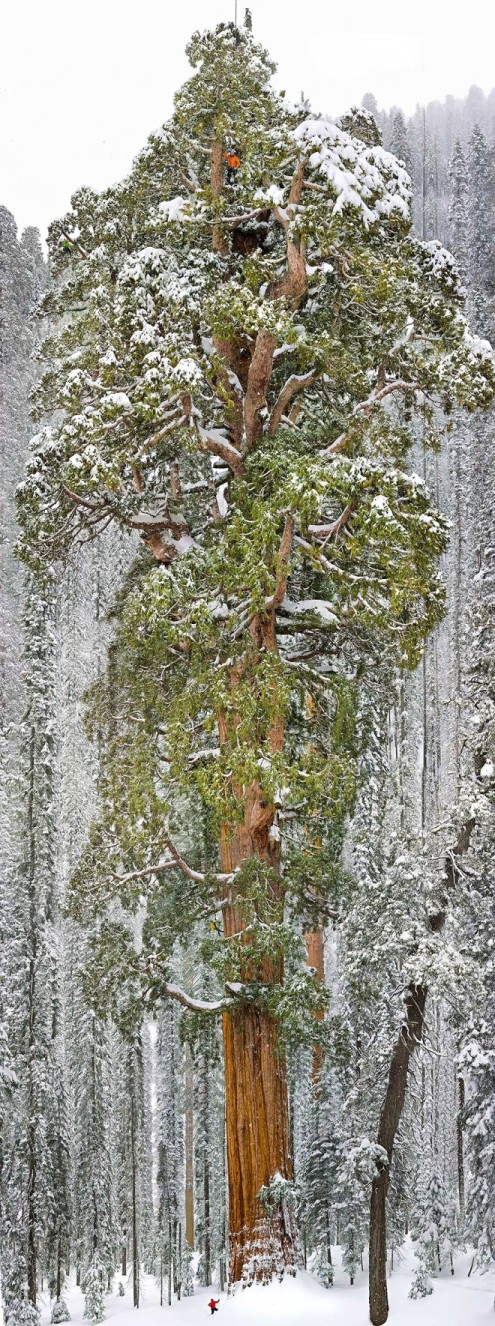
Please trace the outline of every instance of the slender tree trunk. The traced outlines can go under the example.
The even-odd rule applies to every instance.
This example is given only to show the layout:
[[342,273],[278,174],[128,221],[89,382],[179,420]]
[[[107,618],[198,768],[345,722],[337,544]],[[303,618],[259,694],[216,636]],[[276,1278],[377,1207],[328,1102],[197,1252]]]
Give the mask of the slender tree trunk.
[[460,1221],[463,1226],[465,1215],[465,1176],[464,1155],[463,1132],[463,1112],[465,1104],[465,1080],[460,1074],[457,1080],[458,1088],[458,1108],[456,1120],[457,1146],[458,1188]]
[[180,1302],[182,1287],[182,1226],[179,1222],[178,1229],[178,1238],[177,1261],[177,1298]]
[[208,1140],[205,1136],[205,1148],[203,1162],[204,1167],[203,1180],[204,1226],[204,1251],[205,1283],[210,1286],[212,1277],[211,1272],[211,1227],[210,1204],[210,1176],[209,1153],[209,1145]]
[[138,1230],[137,1195],[137,1170],[136,1137],[135,1102],[134,1096],[135,1088],[135,1064],[134,1060],[135,1052],[133,1048],[130,1052],[133,1056],[131,1085],[131,1106],[130,1113],[131,1147],[132,1195],[132,1246],[133,1268],[133,1306],[139,1308],[140,1274]]
[[[319,985],[325,985],[324,956],[324,936],[322,930],[307,932],[305,936],[306,949],[308,966],[314,968]],[[323,1057],[321,1043],[315,1040],[313,1052],[312,1067],[312,1077],[313,1085],[316,1095],[319,1095],[319,1086]],[[324,1014],[322,1010],[315,1014],[315,1019],[321,1023],[324,1019]]]
[[194,1247],[194,1122],[193,1099],[193,1068],[191,1051],[186,1044],[185,1051],[185,1134],[184,1138],[185,1154],[185,1236],[188,1247],[193,1251]]
[[377,1141],[387,1154],[388,1164],[384,1161],[377,1164],[377,1172],[372,1184],[369,1247],[369,1293],[370,1319],[374,1326],[382,1326],[388,1319],[386,1219],[386,1200],[389,1183],[389,1175],[394,1143],[404,1104],[410,1059],[416,1047],[422,1041],[425,1005],[427,990],[422,986],[409,986],[405,998],[405,1018],[393,1052],[387,1088],[380,1117]]
[[36,987],[37,927],[35,885],[36,856],[34,816],[35,728],[31,726],[29,750],[29,788],[27,812],[29,851],[29,906],[30,944],[28,990],[28,1081],[29,1115],[27,1134],[28,1167],[27,1184],[27,1277],[29,1302],[36,1306],[37,1296],[36,1191],[37,1187],[37,1155],[36,1138],[37,1116],[35,1085],[36,1063]]

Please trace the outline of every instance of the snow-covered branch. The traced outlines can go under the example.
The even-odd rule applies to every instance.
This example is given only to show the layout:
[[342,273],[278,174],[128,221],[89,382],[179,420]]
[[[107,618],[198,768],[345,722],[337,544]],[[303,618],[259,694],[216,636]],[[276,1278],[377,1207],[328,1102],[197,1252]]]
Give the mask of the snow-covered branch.
[[[185,876],[194,882],[204,883],[207,876],[202,872],[194,870],[184,859],[169,836],[165,836],[165,843],[171,854],[171,859],[162,862],[154,863],[144,868],[121,875],[112,872],[113,878],[119,883],[124,884],[136,879],[148,877],[154,874],[159,874],[174,869],[180,869]],[[207,878],[224,885],[230,883],[234,877],[234,873],[227,873],[209,874]]]
[[206,1001],[189,996],[181,987],[167,981],[163,986],[163,993],[169,997],[177,1001],[192,1011],[205,1014],[220,1014],[233,1008],[235,1004],[235,1000],[231,997],[227,997],[211,1001]]
[[279,425],[289,403],[294,396],[308,387],[315,381],[318,376],[318,370],[312,369],[308,373],[300,375],[293,374],[284,385],[274,406],[271,414],[268,426],[268,435],[273,437]]
[[308,525],[308,532],[316,539],[324,539],[325,543],[333,537],[336,537],[348,522],[353,512],[353,506],[348,504],[337,519],[329,525]]
[[[386,384],[379,389],[375,389],[367,399],[356,404],[352,412],[351,419],[363,412],[368,418],[375,406],[392,393],[399,391],[404,393],[411,392],[417,393],[420,389],[419,384],[402,381],[394,381]],[[347,431],[340,435],[329,447],[325,448],[323,455],[334,455],[342,451],[351,440],[352,434]]]

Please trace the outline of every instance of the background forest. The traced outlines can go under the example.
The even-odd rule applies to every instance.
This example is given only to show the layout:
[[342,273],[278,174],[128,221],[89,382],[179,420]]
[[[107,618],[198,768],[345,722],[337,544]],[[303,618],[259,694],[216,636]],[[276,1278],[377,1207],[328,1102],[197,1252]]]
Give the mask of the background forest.
[[[49,1290],[55,1321],[64,1320],[64,1283],[72,1273],[84,1292],[88,1320],[103,1320],[107,1289],[130,1282],[136,1307],[143,1273],[156,1277],[164,1304],[193,1292],[192,1267],[200,1284],[226,1286],[229,1274],[224,1077],[221,1020],[207,1007],[239,993],[217,960],[221,915],[205,889],[216,862],[210,821],[197,792],[180,784],[170,812],[170,850],[188,864],[159,877],[163,911],[152,896],[152,924],[167,950],[166,976],[152,950],[138,875],[150,874],[138,824],[150,813],[146,747],[136,733],[134,764],[116,772],[110,756],[112,717],[119,722],[117,685],[123,665],[122,606],[143,554],[138,532],[110,529],[103,546],[93,528],[44,581],[12,555],[17,538],[15,492],[24,475],[40,374],[38,346],[51,333],[60,263],[73,261],[74,237],[55,222],[49,263],[35,229],[18,236],[13,216],[0,207],[0,442],[2,462],[0,573],[1,761],[0,784],[0,1264],[5,1321],[11,1326],[35,1326],[40,1292]],[[285,1203],[298,1230],[302,1261],[331,1293],[336,1255],[351,1283],[368,1260],[370,1190],[387,1147],[381,1115],[394,1056],[405,1046],[408,1087],[395,1134],[387,1200],[387,1261],[396,1268],[408,1235],[415,1245],[412,1296],[429,1295],[436,1276],[467,1249],[479,1270],[494,1264],[495,1132],[493,805],[495,790],[494,576],[495,572],[495,427],[493,410],[464,413],[456,403],[433,448],[416,418],[409,469],[420,476],[450,527],[440,566],[446,589],[445,615],[435,611],[420,662],[402,670],[392,652],[370,651],[361,669],[358,694],[343,692],[330,718],[345,760],[351,747],[356,787],[322,847],[319,817],[294,848],[295,870],[310,871],[309,898],[294,907],[287,958],[291,994],[283,1018],[293,1176],[289,1193],[268,1192],[266,1203]],[[369,135],[372,114],[384,147],[404,163],[412,179],[414,232],[423,241],[439,240],[456,256],[474,332],[495,344],[495,95],[473,87],[465,100],[429,104],[407,121],[397,107],[385,113],[369,93],[352,119],[352,133]],[[135,838],[119,854],[108,848],[108,879],[129,878],[128,899],[109,890],[109,912],[100,903],[101,874],[88,869],[88,837],[121,778],[126,809],[132,788]],[[309,683],[301,705],[315,751],[325,741],[326,721]],[[124,929],[148,960],[145,983],[140,989],[119,942]],[[305,961],[329,996],[308,1004]],[[312,620],[307,675],[320,626]],[[295,713],[296,746],[307,740]],[[319,891],[319,871],[331,878],[331,887]],[[107,852],[93,832],[91,852]],[[405,966],[409,1001],[403,1002]]]

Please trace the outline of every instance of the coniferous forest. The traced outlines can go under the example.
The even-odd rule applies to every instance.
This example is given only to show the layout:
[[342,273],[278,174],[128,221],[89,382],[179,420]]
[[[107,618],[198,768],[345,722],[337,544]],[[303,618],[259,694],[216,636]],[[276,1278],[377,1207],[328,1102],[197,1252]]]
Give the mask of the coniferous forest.
[[[190,78],[176,94],[172,118],[144,144],[127,179],[99,193],[82,186],[49,232],[48,257],[35,228],[18,235],[14,217],[0,207],[1,685],[0,730],[0,1272],[5,1326],[109,1317],[141,1306],[149,1322],[199,1320],[216,1300],[231,1317],[292,1321],[287,1284],[302,1322],[366,1322],[394,1322],[473,1324],[492,1302],[495,1267],[495,897],[493,876],[495,775],[495,91],[419,106],[413,117],[379,107],[373,93],[337,121],[276,91],[275,63],[255,38],[248,10],[244,26],[227,23],[190,39]],[[263,1316],[267,1284],[280,1282],[281,1299]]]

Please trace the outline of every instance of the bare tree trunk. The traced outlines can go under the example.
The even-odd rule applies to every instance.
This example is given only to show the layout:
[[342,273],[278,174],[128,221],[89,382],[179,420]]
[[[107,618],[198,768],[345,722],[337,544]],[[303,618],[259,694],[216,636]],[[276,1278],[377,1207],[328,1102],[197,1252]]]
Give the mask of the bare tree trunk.
[[[224,1069],[226,1073],[226,1110],[228,1189],[228,1210],[230,1214],[230,1281],[267,1280],[287,1266],[296,1265],[296,1231],[291,1212],[280,1209],[268,1213],[260,1204],[259,1192],[276,1174],[292,1180],[292,1159],[289,1150],[289,1121],[287,1079],[284,1056],[278,1047],[276,1022],[263,1009],[247,1006],[223,1017]],[[256,854],[270,860],[275,868],[279,862],[279,843],[269,843],[268,822],[259,823],[265,816],[255,789],[251,789],[243,826],[235,830],[229,842],[224,834],[222,850],[223,869],[231,870]],[[223,912],[227,935],[239,934],[243,927],[243,916],[233,905]],[[282,965],[265,961],[263,971],[255,975],[265,985],[279,983],[283,977]],[[272,897],[266,905],[280,903],[281,893],[275,882]],[[247,981],[249,974],[247,949]]]
[[289,1180],[292,1176],[292,1165],[288,1147],[288,1116],[285,1060],[278,1051],[276,1026],[272,1019],[258,1009],[246,1009],[231,1016],[224,1015],[224,1043],[227,1110],[227,1140],[230,1228],[230,1281],[265,1279],[295,1263],[296,1236],[292,1214],[281,1207],[269,1212],[264,1210],[259,1200],[259,1190],[278,1174]]
[[[222,191],[223,181],[223,144],[221,139],[215,139],[212,144],[211,149],[211,163],[210,180],[212,196],[213,200],[220,200]],[[220,224],[215,224],[213,228],[212,243],[212,247],[213,251],[223,255],[227,254],[228,246],[223,228]]]
[[28,1169],[27,1182],[27,1279],[29,1302],[35,1306],[37,1299],[37,1270],[36,1209],[37,1163],[36,1131],[37,1115],[35,1095],[36,1051],[36,969],[37,947],[35,882],[36,859],[34,813],[35,733],[35,729],[31,726],[29,749],[29,787],[27,812],[29,852],[29,911],[30,941],[28,995],[28,1074],[29,1116],[27,1134]]
[[405,1018],[393,1052],[387,1088],[380,1117],[377,1142],[387,1153],[388,1163],[378,1162],[376,1175],[372,1184],[369,1247],[369,1293],[370,1319],[374,1326],[383,1326],[388,1317],[388,1301],[386,1267],[386,1200],[389,1183],[389,1173],[394,1143],[404,1104],[410,1059],[417,1045],[422,1041],[427,987],[410,985],[407,990],[405,998]]
[[185,1051],[185,1134],[184,1138],[185,1152],[185,1234],[186,1242],[190,1249],[194,1251],[194,1123],[193,1100],[193,1068],[190,1048],[186,1044]]
[[459,1075],[457,1080],[458,1098],[458,1109],[456,1119],[457,1145],[458,1185],[459,1207],[461,1226],[464,1222],[465,1214],[465,1176],[464,1155],[463,1132],[463,1111],[465,1104],[465,1082],[463,1076]]
[[[292,1161],[290,1153],[288,1096],[285,1058],[279,1049],[276,1023],[263,1009],[248,1005],[223,1017],[229,1210],[229,1281],[269,1280],[274,1273],[281,1273],[285,1266],[293,1267],[297,1259],[297,1238],[293,1214],[284,1204],[268,1212],[259,1201],[259,1192],[276,1175],[292,1180]],[[269,829],[273,820],[274,808],[266,805],[257,785],[252,785],[246,798],[244,824],[235,828],[230,836],[224,829],[221,846],[222,869],[229,871],[256,855],[272,867],[274,876],[266,908],[282,906],[282,888],[278,879],[279,843],[270,839]],[[227,936],[241,933],[244,924],[242,913],[234,898],[232,906],[224,909],[224,925]],[[266,962],[254,975],[265,985],[282,982],[283,974],[282,962]],[[246,945],[246,980],[254,978],[249,966],[249,949]]]
[[[314,968],[319,985],[325,985],[324,956],[324,939],[323,930],[308,931],[305,936],[306,950],[308,966]],[[313,1052],[312,1067],[312,1080],[315,1093],[319,1095],[319,1085],[323,1056],[321,1042],[315,1041]],[[323,1022],[324,1018],[323,1010],[315,1014],[316,1021]]]
[[131,1083],[131,1108],[130,1113],[131,1147],[132,1193],[132,1245],[133,1267],[133,1307],[139,1307],[140,1287],[140,1273],[138,1227],[137,1196],[137,1169],[136,1136],[135,1101],[134,1095],[135,1091],[135,1064],[134,1059],[135,1051],[133,1047],[131,1053],[133,1057],[133,1073]]
[[[286,1266],[292,1269],[299,1259],[296,1227],[291,1205],[283,1201],[266,1209],[259,1201],[259,1193],[276,1175],[291,1181],[293,1175],[289,1136],[289,1117],[286,1061],[278,1043],[277,1022],[258,1005],[246,1005],[223,1017],[229,1210],[229,1282],[267,1280],[274,1274],[281,1274]],[[271,832],[276,808],[266,798],[258,783],[254,782],[238,796],[243,806],[243,823],[222,827],[220,846],[221,870],[230,873],[255,857],[269,867],[270,877],[266,893],[266,914],[281,918],[283,914],[283,883],[280,877],[280,841]],[[275,606],[284,596],[293,525],[286,521],[279,557],[277,584],[270,612],[252,623],[250,631],[254,647],[276,652]],[[265,960],[253,970],[248,941],[243,978],[248,984],[253,979],[266,987],[283,981],[283,959]],[[242,902],[233,886],[230,905],[224,908],[224,930],[227,937],[241,935],[246,927]],[[275,715],[267,737],[273,753],[284,748],[284,718]],[[219,718],[220,744],[227,743],[237,724],[235,720]],[[233,674],[233,691],[239,675]]]
[[204,1230],[204,1266],[205,1284],[210,1286],[212,1277],[211,1270],[211,1224],[210,1201],[210,1176],[209,1153],[209,1143],[207,1137],[205,1137],[205,1147],[203,1163],[204,1172],[203,1177]]

